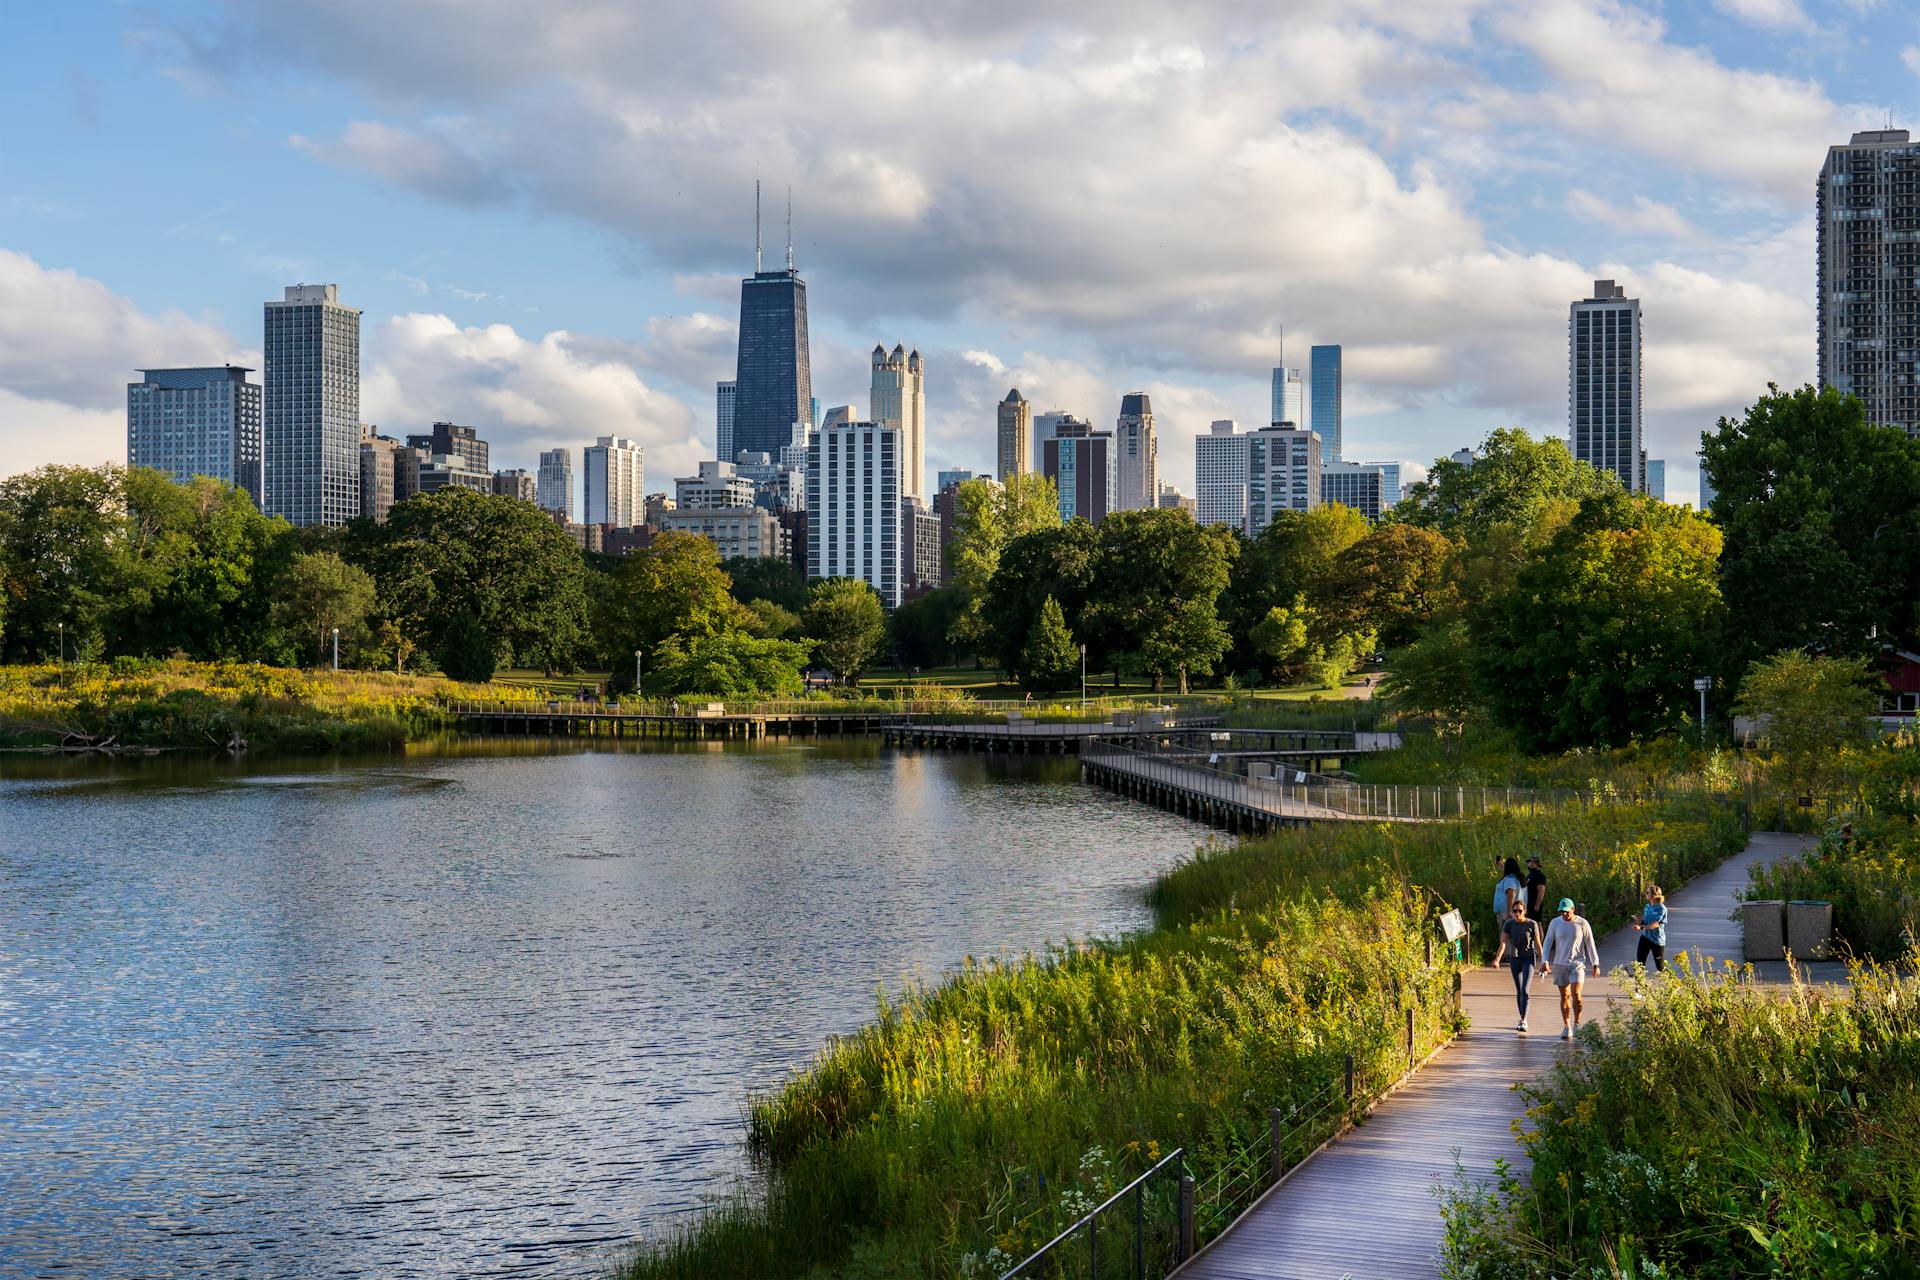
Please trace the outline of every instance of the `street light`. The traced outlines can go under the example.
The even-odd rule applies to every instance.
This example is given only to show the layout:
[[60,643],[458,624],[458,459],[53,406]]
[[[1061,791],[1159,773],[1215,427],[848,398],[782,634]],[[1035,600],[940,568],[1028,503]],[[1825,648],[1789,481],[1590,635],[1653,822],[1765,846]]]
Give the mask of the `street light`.
[[1082,673],[1082,707],[1083,715],[1086,711],[1088,701],[1087,684],[1087,644],[1081,643],[1080,650]]
[[332,668],[336,673],[339,669],[339,629],[336,625],[332,630]]
[[1699,719],[1701,744],[1704,748],[1706,742],[1706,727],[1707,711],[1706,707],[1707,691],[1712,687],[1712,680],[1710,676],[1695,677],[1693,684],[1695,689],[1699,693],[1700,711]]
[[61,687],[64,688],[64,620],[58,622],[59,640],[59,662],[61,681]]
[[637,648],[634,652],[635,662],[635,692],[636,698],[641,698],[642,666],[642,650]]

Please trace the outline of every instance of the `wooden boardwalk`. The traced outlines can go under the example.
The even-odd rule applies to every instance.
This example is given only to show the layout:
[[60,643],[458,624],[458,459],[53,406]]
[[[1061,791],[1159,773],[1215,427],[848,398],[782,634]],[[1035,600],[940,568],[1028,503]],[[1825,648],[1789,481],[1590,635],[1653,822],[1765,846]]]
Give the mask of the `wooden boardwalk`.
[[[1560,1040],[1557,995],[1550,982],[1534,982],[1529,1035],[1516,1035],[1512,983],[1504,967],[1471,969],[1465,976],[1462,1002],[1472,1026],[1378,1107],[1369,1119],[1290,1172],[1226,1232],[1175,1273],[1184,1280],[1425,1280],[1435,1277],[1442,1227],[1436,1188],[1452,1184],[1457,1160],[1470,1177],[1488,1179],[1499,1157],[1524,1170],[1524,1157],[1513,1135],[1523,1107],[1511,1084],[1533,1077],[1578,1046]],[[1800,850],[1811,838],[1758,832],[1744,851],[1669,896],[1669,961],[1676,951],[1739,962],[1742,951],[1741,925],[1730,916],[1752,866]],[[1638,935],[1624,928],[1599,941],[1603,970],[1632,963]],[[1623,995],[1609,978],[1587,984],[1587,1016],[1600,1016]],[[1802,966],[1815,981],[1844,977],[1843,965]],[[1755,965],[1763,979],[1784,979],[1784,961]]]

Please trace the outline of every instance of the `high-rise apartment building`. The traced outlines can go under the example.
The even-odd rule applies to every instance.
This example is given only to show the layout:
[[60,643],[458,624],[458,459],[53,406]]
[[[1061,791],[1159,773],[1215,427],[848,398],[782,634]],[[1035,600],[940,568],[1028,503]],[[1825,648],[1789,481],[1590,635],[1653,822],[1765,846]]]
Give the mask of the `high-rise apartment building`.
[[406,442],[410,447],[423,451],[427,456],[458,459],[468,471],[490,472],[490,448],[487,442],[479,438],[475,428],[446,422],[434,422],[429,433],[407,435]]
[[257,507],[263,500],[262,387],[247,380],[248,369],[230,365],[221,367],[143,370],[143,381],[127,385],[127,461],[129,467],[145,467],[166,472],[178,483],[203,474],[248,492]]
[[1649,459],[1646,464],[1646,495],[1660,502],[1666,502],[1665,471],[1665,461],[1660,459]]
[[1644,492],[1646,483],[1642,428],[1641,314],[1639,300],[1626,298],[1624,288],[1612,280],[1596,280],[1591,298],[1571,303],[1569,325],[1569,442],[1575,458],[1616,474],[1630,493]]
[[[399,496],[409,496],[417,491],[417,457],[409,447],[396,440],[379,435],[375,428],[363,424],[360,448],[360,518],[384,523]],[[399,459],[403,453],[414,460],[415,466],[407,475],[407,489],[403,495],[398,492],[400,482]]]
[[872,354],[871,371],[870,420],[883,425],[895,427],[901,431],[903,496],[925,499],[925,405],[923,360],[916,348],[910,353],[899,343],[890,353],[877,343]]
[[737,383],[733,380],[720,380],[716,384],[716,459],[733,462],[738,452],[734,444],[734,417]]
[[1113,433],[1093,430],[1090,424],[1065,414],[1044,446],[1042,473],[1055,482],[1061,520],[1081,517],[1096,524],[1117,507],[1118,491]]
[[1708,512],[1716,495],[1716,491],[1706,467],[1703,456],[1699,459],[1698,482],[1699,486],[1698,499],[1698,509],[1702,512]]
[[1017,475],[1032,473],[1035,469],[1032,460],[1032,408],[1015,386],[997,406],[997,474],[1003,482]]
[[1238,432],[1235,420],[1213,420],[1208,433],[1197,437],[1195,443],[1196,482],[1195,511],[1197,521],[1203,525],[1224,524],[1239,529],[1245,529],[1247,510],[1247,436]]
[[1304,388],[1298,368],[1274,367],[1271,374],[1271,401],[1272,425],[1289,424],[1302,427],[1306,426],[1306,408]]
[[543,451],[539,454],[537,480],[537,503],[541,508],[558,516],[565,522],[572,523],[574,511],[574,482],[570,451],[564,447]]
[[1386,477],[1382,468],[1373,464],[1328,460],[1322,457],[1319,501],[1323,504],[1337,503],[1353,509],[1371,521],[1377,521],[1391,505],[1386,499]]
[[938,512],[917,498],[902,498],[901,522],[903,598],[910,598],[940,587],[944,580],[941,537],[942,521]]
[[826,424],[815,434],[809,452],[807,494],[808,577],[814,578],[855,577],[871,585],[888,608],[899,606],[903,599],[902,478],[903,443],[900,429],[871,421]]
[[976,478],[975,473],[969,469],[950,469],[937,472],[935,490],[936,495],[967,481]]
[[1060,424],[1064,422],[1075,421],[1073,415],[1061,410],[1056,410],[1036,415],[1032,418],[1032,470],[1037,473],[1044,471],[1044,447],[1046,441],[1054,438]]
[[1157,455],[1157,435],[1149,396],[1144,393],[1125,393],[1123,397],[1114,435],[1118,510],[1152,509],[1157,506],[1160,488]]
[[1310,378],[1311,418],[1296,425],[1310,426],[1321,438],[1324,461],[1340,461],[1342,442],[1342,347],[1337,344],[1312,346],[1310,353]]
[[698,464],[698,472],[695,476],[675,478],[675,501],[678,508],[741,509],[755,506],[756,486],[753,480],[738,473],[735,462],[703,461]]
[[360,311],[339,304],[337,284],[287,286],[282,301],[265,303],[264,331],[263,428],[264,510],[300,526],[342,524],[360,514],[359,476],[360,378],[359,349]]
[[497,495],[517,498],[530,504],[538,505],[538,480],[536,475],[525,470],[516,468],[497,471],[492,474],[492,492]]
[[661,512],[659,524],[662,529],[702,536],[713,542],[721,558],[786,558],[788,554],[785,533],[778,517],[771,512],[757,507],[698,507],[676,506],[671,510]]
[[1304,511],[1315,509],[1320,501],[1321,458],[1319,437],[1307,427],[1268,427],[1249,433],[1246,439],[1248,473],[1246,535],[1255,536],[1270,523],[1276,513],[1283,510]]
[[741,452],[733,465],[736,476],[751,485],[752,505],[777,513],[792,510],[804,510],[805,494],[805,457],[802,449],[796,467],[769,458],[765,454]]
[[789,212],[787,259],[785,270],[762,271],[759,219],[759,195],[756,183],[756,236],[754,276],[743,279],[731,438],[726,461],[742,450],[773,455],[792,442],[794,424],[814,420],[808,333],[806,287],[795,269]]
[[1159,489],[1158,503],[1159,509],[1184,510],[1190,517],[1196,513],[1196,500],[1186,496],[1179,492],[1176,486],[1162,482]]
[[1886,129],[1855,132],[1847,145],[1830,147],[1817,184],[1817,366],[1819,386],[1856,396],[1863,402],[1868,420],[1920,434],[1920,147],[1912,144],[1907,130]]
[[629,527],[643,523],[644,485],[643,450],[636,442],[620,437],[599,437],[596,444],[584,449],[585,499],[584,524]]

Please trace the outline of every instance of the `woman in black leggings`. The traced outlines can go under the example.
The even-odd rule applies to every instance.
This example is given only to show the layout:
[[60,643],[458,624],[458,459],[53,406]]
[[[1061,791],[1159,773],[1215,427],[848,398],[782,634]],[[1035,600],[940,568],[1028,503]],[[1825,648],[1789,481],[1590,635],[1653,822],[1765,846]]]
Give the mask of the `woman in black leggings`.
[[1528,918],[1524,901],[1516,900],[1510,909],[1508,918],[1502,928],[1504,949],[1515,986],[1519,1018],[1515,1030],[1521,1033],[1528,1032],[1527,1019],[1531,982],[1537,971],[1541,970],[1542,942],[1539,924]]

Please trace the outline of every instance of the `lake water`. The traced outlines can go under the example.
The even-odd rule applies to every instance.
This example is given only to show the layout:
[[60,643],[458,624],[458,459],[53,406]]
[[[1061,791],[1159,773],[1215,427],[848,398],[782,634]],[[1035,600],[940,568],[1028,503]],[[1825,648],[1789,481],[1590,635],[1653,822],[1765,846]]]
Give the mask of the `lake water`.
[[1198,825],[1080,784],[1073,760],[901,754],[871,742],[586,750],[544,743],[317,762],[0,760],[0,1276],[440,1276],[601,1274],[626,1244],[667,1227],[742,1176],[744,1102],[806,1063],[826,1038],[869,1021],[876,990],[938,977],[969,955],[1007,954],[1147,924],[1142,886],[1208,836]]

